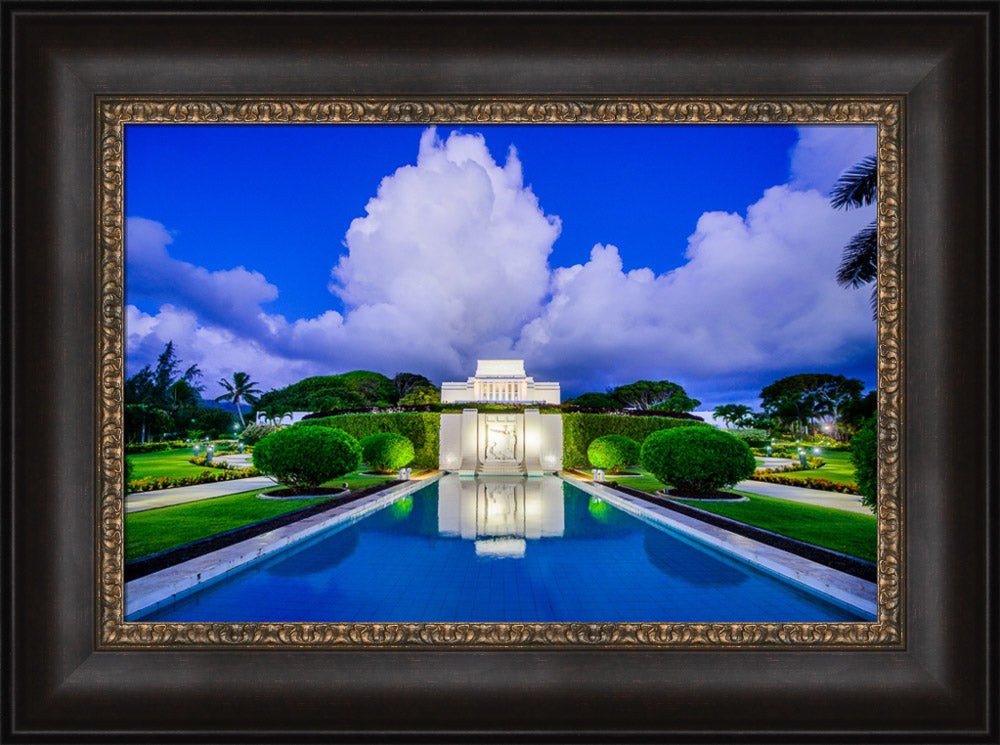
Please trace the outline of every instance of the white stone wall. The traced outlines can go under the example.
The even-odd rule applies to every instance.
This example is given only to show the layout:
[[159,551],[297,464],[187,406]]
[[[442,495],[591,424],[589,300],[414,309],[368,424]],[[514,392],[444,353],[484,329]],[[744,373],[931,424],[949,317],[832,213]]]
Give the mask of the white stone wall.
[[460,469],[462,462],[462,445],[461,441],[462,423],[462,415],[442,413],[440,417],[440,426],[439,469],[456,471]]
[[255,423],[261,425],[265,424],[286,425],[290,425],[303,420],[305,416],[311,413],[310,411],[294,411],[286,413],[280,417],[276,417],[273,421],[263,412],[258,412]]
[[560,383],[556,382],[536,382],[533,384],[532,397],[530,400],[558,405],[561,401]]
[[561,399],[560,386],[558,382],[547,382],[537,381],[525,374],[523,360],[478,360],[476,376],[468,378],[465,382],[442,382],[441,387],[441,402],[448,403],[480,402],[511,403],[523,402],[560,404]]
[[487,474],[520,474],[535,475],[562,470],[562,418],[557,415],[541,415],[538,409],[528,409],[521,413],[480,413],[473,409],[467,409],[460,414],[443,413],[440,418],[440,431],[439,468],[464,475]]
[[539,421],[541,434],[539,452],[542,471],[557,471],[562,469],[563,439],[563,421],[561,416],[557,414],[540,414]]

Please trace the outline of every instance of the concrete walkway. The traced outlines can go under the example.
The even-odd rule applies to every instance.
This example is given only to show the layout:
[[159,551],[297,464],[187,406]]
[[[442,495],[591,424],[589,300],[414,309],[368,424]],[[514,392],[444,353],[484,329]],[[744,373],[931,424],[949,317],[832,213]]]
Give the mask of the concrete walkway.
[[256,489],[272,487],[277,484],[274,480],[265,476],[254,477],[145,492],[136,492],[127,495],[125,499],[125,512],[130,513],[235,494]]
[[[126,495],[125,502],[125,512],[129,513],[203,500],[277,486],[277,482],[266,476],[246,478],[145,492],[137,492]],[[440,471],[431,470],[413,474],[410,480],[417,481],[426,480],[434,477]],[[236,458],[243,456],[230,456]]]
[[252,453],[237,454],[230,454],[215,456],[212,463],[219,462],[225,462],[232,468],[248,468],[252,466]]
[[863,514],[873,515],[872,511],[861,503],[861,497],[856,495],[838,493],[765,482],[746,480],[738,483],[734,488],[745,492],[803,503],[811,504]]
[[798,459],[765,456],[755,458],[763,463],[759,466],[757,468],[775,468],[782,467],[799,463]]

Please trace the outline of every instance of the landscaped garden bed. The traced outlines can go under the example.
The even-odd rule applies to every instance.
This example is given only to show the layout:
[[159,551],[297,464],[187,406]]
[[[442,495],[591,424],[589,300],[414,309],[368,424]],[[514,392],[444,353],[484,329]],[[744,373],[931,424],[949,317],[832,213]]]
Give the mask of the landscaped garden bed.
[[154,491],[165,489],[241,479],[261,475],[254,469],[248,468],[246,469],[219,469],[203,470],[198,474],[187,476],[165,476],[153,477],[149,476],[130,480],[126,486],[126,493],[132,493]]
[[783,474],[771,474],[764,473],[751,476],[750,480],[812,489],[817,490],[857,495],[861,494],[854,483],[839,483],[829,479],[806,476],[794,476]]
[[131,470],[130,477],[125,489],[126,493],[145,492],[171,488],[226,481],[259,475],[259,472],[251,468],[242,469],[208,466],[203,463],[192,463],[193,449],[189,446],[167,450],[155,450],[127,456],[127,460]]

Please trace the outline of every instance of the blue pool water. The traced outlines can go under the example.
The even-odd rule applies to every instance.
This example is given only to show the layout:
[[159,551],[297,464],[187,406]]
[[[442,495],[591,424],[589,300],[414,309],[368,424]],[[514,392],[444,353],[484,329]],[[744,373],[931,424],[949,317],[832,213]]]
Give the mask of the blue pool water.
[[473,479],[450,476],[339,530],[324,533],[257,562],[167,606],[127,620],[188,621],[474,622],[705,621],[804,622],[873,620],[868,616],[849,611],[686,537],[635,518],[554,477]]

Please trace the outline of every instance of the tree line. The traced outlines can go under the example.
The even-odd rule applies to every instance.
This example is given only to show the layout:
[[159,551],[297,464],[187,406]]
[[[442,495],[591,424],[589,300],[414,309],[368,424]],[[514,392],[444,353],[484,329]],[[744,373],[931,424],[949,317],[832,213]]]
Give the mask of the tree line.
[[[226,392],[208,402],[202,396],[205,387],[200,381],[202,374],[196,364],[184,368],[171,340],[159,356],[155,365],[147,365],[124,382],[125,440],[132,443],[175,438],[185,439],[214,438],[230,436],[245,426],[244,408],[263,412],[270,418],[278,419],[292,411],[314,411],[432,403],[440,400],[440,391],[425,376],[406,372],[399,373],[391,379],[379,373],[359,370],[338,375],[310,377],[283,388],[262,393],[249,373],[240,370],[217,382]],[[236,417],[231,411],[211,404],[223,402],[235,405]]]
[[782,378],[764,387],[760,395],[762,412],[755,412],[748,406],[740,404],[725,404],[715,407],[713,414],[729,426],[735,428],[752,428],[770,431],[781,431],[801,437],[825,434],[840,440],[857,432],[868,418],[875,413],[877,404],[875,391],[863,395],[864,383],[859,379],[824,373],[802,373]]
[[[146,442],[152,439],[215,437],[230,435],[245,426],[244,405],[276,421],[291,411],[325,411],[433,403],[440,400],[440,389],[422,374],[399,372],[392,378],[376,372],[360,370],[330,376],[314,376],[263,394],[247,372],[235,371],[231,378],[217,381],[225,392],[211,403],[229,402],[235,405],[236,417],[226,409],[211,405],[202,398],[201,372],[195,364],[184,369],[171,341],[167,343],[155,366],[148,365],[125,381],[124,390],[126,442]],[[729,427],[782,431],[797,436],[826,434],[839,439],[855,433],[876,409],[875,392],[863,395],[864,385],[861,380],[823,373],[803,373],[782,378],[761,389],[761,412],[755,412],[749,406],[734,403],[717,406],[712,413]],[[689,396],[681,385],[668,380],[640,380],[598,392],[589,392],[566,400],[564,404],[589,408],[690,412],[702,402]]]

